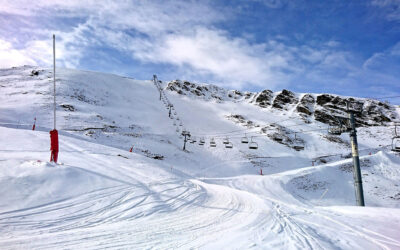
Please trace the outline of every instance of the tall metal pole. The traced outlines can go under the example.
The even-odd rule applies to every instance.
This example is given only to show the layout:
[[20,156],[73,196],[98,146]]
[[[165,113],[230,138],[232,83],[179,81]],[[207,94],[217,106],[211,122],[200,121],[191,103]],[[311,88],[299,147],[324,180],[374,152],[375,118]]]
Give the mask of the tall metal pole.
[[185,130],[184,131],[183,129],[182,134],[184,137],[184,141],[183,150],[187,149],[186,148],[187,137],[188,137],[192,136],[189,134],[191,133]]
[[353,173],[356,192],[356,198],[358,207],[359,206],[365,206],[364,199],[363,191],[362,180],[360,165],[358,150],[357,136],[356,132],[356,128],[354,114],[352,111],[349,111],[349,117],[351,125],[350,137],[351,141],[352,150],[353,164]]
[[54,95],[54,130],[56,130],[56,90],[55,71],[56,67],[55,60],[55,36],[53,33],[53,79]]
[[187,134],[184,134],[184,143],[183,150],[185,150],[186,144],[186,140],[187,142],[186,138]]

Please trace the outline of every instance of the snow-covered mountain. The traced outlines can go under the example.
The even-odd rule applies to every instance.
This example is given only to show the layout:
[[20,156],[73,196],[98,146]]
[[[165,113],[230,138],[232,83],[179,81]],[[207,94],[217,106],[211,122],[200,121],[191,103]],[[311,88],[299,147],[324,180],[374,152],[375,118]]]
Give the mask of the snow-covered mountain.
[[[3,195],[0,200],[1,248],[55,248],[101,248],[105,247],[126,248],[304,248],[400,248],[398,237],[400,217],[400,155],[390,151],[395,122],[400,120],[400,108],[373,100],[325,94],[296,93],[286,90],[275,92],[267,90],[257,93],[228,90],[212,85],[203,85],[185,81],[159,82],[163,92],[161,101],[159,92],[152,80],[141,81],[109,74],[63,69],[57,70],[57,127],[60,133],[60,164],[56,166],[47,162],[49,157],[49,140],[48,131],[52,129],[52,70],[26,66],[0,70],[0,189]],[[357,109],[358,138],[366,208],[355,207],[351,152],[348,133],[337,136],[328,134],[328,126],[346,122],[346,101],[351,101],[351,109]],[[192,136],[183,152],[182,130],[190,131]],[[169,118],[168,100],[174,107]],[[36,131],[30,130],[36,116]],[[257,150],[249,148],[251,142],[258,145]],[[215,141],[217,147],[210,147],[210,141]],[[227,140],[233,148],[225,148]],[[206,145],[198,145],[203,138]],[[250,143],[241,143],[245,137]]]

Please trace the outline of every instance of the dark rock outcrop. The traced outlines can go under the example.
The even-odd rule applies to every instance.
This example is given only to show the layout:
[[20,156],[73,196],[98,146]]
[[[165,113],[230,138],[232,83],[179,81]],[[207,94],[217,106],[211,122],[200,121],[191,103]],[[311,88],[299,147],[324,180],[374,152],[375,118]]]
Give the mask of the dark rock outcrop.
[[315,105],[315,100],[313,96],[309,94],[305,94],[301,99],[299,104],[298,104],[296,108],[297,112],[302,113],[306,115],[311,115],[313,111],[314,103]]
[[272,104],[273,92],[270,90],[263,90],[263,91],[256,95],[254,100],[257,105],[264,108],[270,106]]
[[298,99],[296,98],[294,93],[290,91],[284,89],[283,91],[276,96],[273,102],[272,107],[280,109],[286,109],[286,106],[289,104],[294,104],[298,102]]

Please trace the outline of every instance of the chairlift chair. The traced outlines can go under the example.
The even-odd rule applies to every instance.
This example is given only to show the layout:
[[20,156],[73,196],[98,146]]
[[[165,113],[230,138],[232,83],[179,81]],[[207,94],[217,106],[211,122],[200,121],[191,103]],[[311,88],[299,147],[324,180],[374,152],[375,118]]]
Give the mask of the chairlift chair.
[[342,121],[337,118],[336,117],[337,123],[340,125],[336,126],[330,125],[328,128],[328,133],[332,135],[340,135],[345,132],[347,132],[348,128],[345,123],[344,125],[342,122]]
[[223,141],[223,144],[228,144],[229,142],[229,140],[227,136]]
[[191,139],[191,143],[195,143],[197,141],[196,138],[197,137],[192,137]]
[[211,137],[210,142],[210,147],[216,147],[216,143],[213,137],[212,139]]
[[304,150],[304,141],[302,141],[299,137],[298,139],[296,132],[295,134],[293,149],[296,149],[294,150],[299,151]]
[[179,132],[180,131],[178,127],[176,128],[176,132]]
[[204,138],[200,138],[199,145],[204,145],[205,143],[205,139]]
[[241,143],[245,143],[245,144],[249,143],[246,133],[245,136],[241,138]]
[[396,136],[392,138],[392,151],[396,152],[400,152],[400,136]]
[[258,144],[257,143],[253,141],[253,137],[251,137],[251,140],[249,144],[249,149],[258,149]]
[[176,126],[176,123],[174,119],[173,125]]
[[182,122],[180,122],[179,126],[183,126]]
[[341,135],[342,131],[341,127],[333,126],[329,126],[328,131],[329,134],[334,135]]
[[229,149],[233,148],[233,144],[230,142],[229,142],[225,144],[225,148],[229,148]]

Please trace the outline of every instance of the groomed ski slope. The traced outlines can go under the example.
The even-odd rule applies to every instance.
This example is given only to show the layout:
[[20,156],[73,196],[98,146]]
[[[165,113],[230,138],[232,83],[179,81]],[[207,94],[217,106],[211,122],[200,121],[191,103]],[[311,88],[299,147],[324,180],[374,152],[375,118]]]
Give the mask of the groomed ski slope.
[[[75,106],[73,113],[59,108],[60,150],[60,165],[49,164],[49,131],[52,125],[48,78],[33,79],[28,74],[32,68],[20,68],[12,73],[3,71],[1,80],[0,137],[0,249],[109,248],[178,248],[235,249],[259,248],[294,249],[399,249],[400,213],[398,200],[386,198],[389,192],[395,192],[400,179],[400,159],[386,148],[362,152],[363,172],[367,208],[355,207],[352,175],[347,168],[352,159],[336,159],[326,164],[312,167],[309,158],[324,153],[347,153],[346,147],[319,140],[318,133],[302,135],[307,141],[307,150],[297,152],[264,138],[257,138],[260,148],[257,152],[250,151],[238,143],[240,138],[233,138],[234,148],[231,152],[221,147],[213,149],[188,143],[188,152],[181,151],[182,142],[178,137],[163,105],[157,100],[158,93],[150,81],[138,81],[105,74],[60,69],[60,102]],[[194,133],[207,134],[237,130],[243,128],[224,118],[225,114],[240,113],[259,123],[276,122],[284,119],[285,115],[269,113],[265,116],[260,116],[261,109],[248,103],[214,103],[168,94],[186,127]],[[360,148],[368,148],[384,142],[391,135],[383,128],[372,128],[382,134],[376,138],[370,138],[368,131],[360,131]],[[264,175],[258,175],[260,167],[256,167],[245,157],[250,154],[273,157],[262,166]],[[78,131],[83,128],[102,127],[114,124],[119,128],[87,134],[88,130]],[[38,130],[31,131],[32,116],[38,117]],[[155,160],[143,151],[164,156],[164,160]],[[133,143],[135,152],[127,151]],[[73,97],[77,91],[80,98]],[[317,127],[321,124],[306,125]]]

